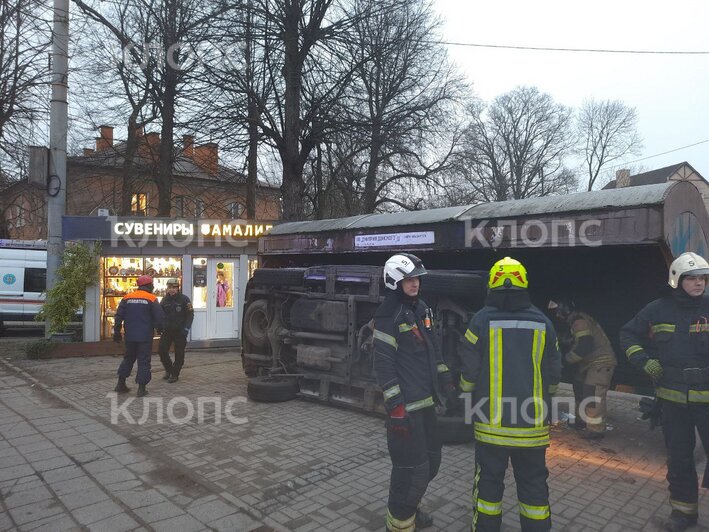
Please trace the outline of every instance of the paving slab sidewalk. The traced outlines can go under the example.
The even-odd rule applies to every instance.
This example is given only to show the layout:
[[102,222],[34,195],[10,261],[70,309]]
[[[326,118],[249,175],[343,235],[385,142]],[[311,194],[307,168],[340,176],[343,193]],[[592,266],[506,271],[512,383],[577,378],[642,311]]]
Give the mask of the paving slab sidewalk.
[[[383,530],[390,467],[381,418],[301,400],[275,404],[252,403],[246,399],[246,383],[237,354],[225,350],[189,352],[179,383],[167,384],[157,373],[149,386],[151,403],[135,399],[128,404],[108,393],[113,388],[118,358],[110,357],[40,361],[14,360],[0,367],[0,528],[38,529],[57,522],[65,529],[246,530],[349,531]],[[601,443],[589,443],[564,426],[555,427],[548,457],[554,530],[661,530],[668,511],[662,434],[637,418],[637,396],[612,393],[609,402],[613,429]],[[433,530],[469,531],[474,449],[470,444],[444,447],[442,469],[429,488],[425,501],[436,520]],[[508,471],[502,530],[519,530],[513,475]],[[709,524],[709,490],[702,490],[700,502],[701,522]],[[123,414],[112,421],[112,406],[121,405]],[[697,452],[698,466],[703,471],[702,453]],[[180,423],[168,422],[168,412]]]

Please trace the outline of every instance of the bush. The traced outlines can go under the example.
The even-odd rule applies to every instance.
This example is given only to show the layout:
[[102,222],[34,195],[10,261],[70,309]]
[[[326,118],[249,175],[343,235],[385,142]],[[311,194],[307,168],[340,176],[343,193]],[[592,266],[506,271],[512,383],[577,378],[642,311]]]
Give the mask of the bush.
[[57,272],[57,279],[54,287],[47,291],[46,300],[36,318],[37,321],[49,321],[49,333],[65,331],[68,325],[74,318],[79,309],[83,309],[85,302],[85,293],[88,288],[98,282],[99,270],[100,244],[89,245],[84,243],[76,243],[67,246],[64,251],[60,267]]
[[49,358],[53,347],[54,343],[45,339],[38,340],[28,343],[25,347],[25,353],[27,358],[33,360]]

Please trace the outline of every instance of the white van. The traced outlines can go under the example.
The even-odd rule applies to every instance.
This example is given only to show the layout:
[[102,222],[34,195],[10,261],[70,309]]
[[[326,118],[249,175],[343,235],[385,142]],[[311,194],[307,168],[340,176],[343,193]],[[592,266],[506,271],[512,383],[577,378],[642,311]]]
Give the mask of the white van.
[[37,328],[44,327],[43,323],[35,321],[35,317],[40,309],[45,297],[47,260],[46,241],[36,241],[8,240],[0,239],[0,332],[7,327],[30,327]]

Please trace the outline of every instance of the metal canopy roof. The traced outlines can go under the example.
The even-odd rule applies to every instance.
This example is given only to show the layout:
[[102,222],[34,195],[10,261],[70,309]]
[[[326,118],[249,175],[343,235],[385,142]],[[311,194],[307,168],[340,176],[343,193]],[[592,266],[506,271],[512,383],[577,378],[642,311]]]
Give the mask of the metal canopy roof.
[[597,209],[616,209],[632,207],[638,207],[663,203],[670,188],[678,182],[668,182],[659,184],[575,193],[566,195],[493,202],[464,206],[380,214],[368,214],[344,218],[283,223],[275,226],[269,231],[269,235],[309,234],[337,230],[352,230],[425,224],[468,219],[492,219],[550,213],[585,211]]

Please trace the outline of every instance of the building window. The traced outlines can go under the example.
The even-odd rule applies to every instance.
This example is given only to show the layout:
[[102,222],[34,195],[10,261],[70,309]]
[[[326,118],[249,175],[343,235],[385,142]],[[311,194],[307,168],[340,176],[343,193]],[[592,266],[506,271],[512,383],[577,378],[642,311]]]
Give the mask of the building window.
[[196,210],[195,214],[197,218],[204,216],[205,212],[205,205],[203,200],[201,199],[196,199],[195,203],[196,207],[195,210]]
[[185,217],[185,198],[182,196],[178,196],[175,200],[175,216],[178,217]]
[[235,202],[230,202],[227,207],[228,214],[231,219],[240,219],[245,209],[241,203]]
[[131,204],[131,213],[134,215],[143,216],[147,216],[148,194],[146,193],[137,193],[132,195]]

